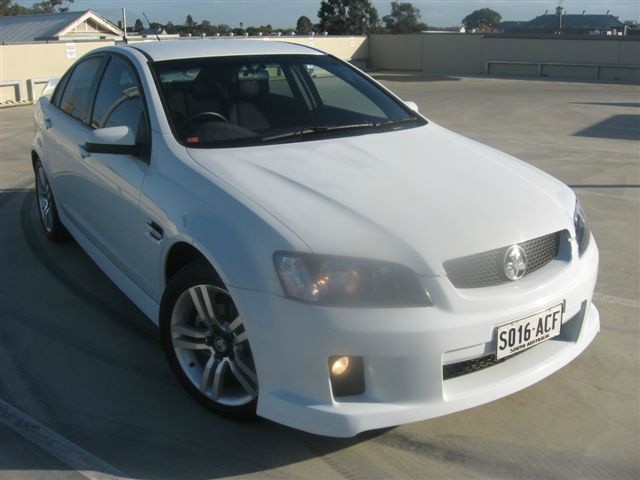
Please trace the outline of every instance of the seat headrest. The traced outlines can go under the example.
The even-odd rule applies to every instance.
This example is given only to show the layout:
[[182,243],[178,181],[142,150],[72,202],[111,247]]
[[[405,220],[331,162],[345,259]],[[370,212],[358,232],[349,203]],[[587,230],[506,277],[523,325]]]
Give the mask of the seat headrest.
[[214,98],[224,104],[228,98],[228,94],[227,90],[214,71],[207,70],[203,70],[194,81],[192,88],[192,93],[195,98],[207,99]]
[[238,75],[238,96],[242,98],[251,98],[267,94],[269,91],[269,73],[265,70],[252,71],[246,70],[241,70]]

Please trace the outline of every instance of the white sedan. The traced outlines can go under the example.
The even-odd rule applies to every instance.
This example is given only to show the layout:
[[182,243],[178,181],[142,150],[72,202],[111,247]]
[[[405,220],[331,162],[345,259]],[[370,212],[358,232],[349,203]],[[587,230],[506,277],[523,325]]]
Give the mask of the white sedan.
[[511,394],[550,375],[579,355],[599,332],[599,315],[591,301],[598,270],[598,251],[577,198],[568,186],[523,162],[447,130],[421,116],[412,102],[405,102],[353,66],[315,49],[289,43],[218,39],[210,40],[144,43],[98,49],[80,59],[37,104],[32,155],[40,213],[46,236],[57,242],[71,235],[124,293],[159,327],[168,359],[180,383],[207,408],[232,417],[260,416],[319,435],[352,436],[362,431],[426,419],[469,408]]

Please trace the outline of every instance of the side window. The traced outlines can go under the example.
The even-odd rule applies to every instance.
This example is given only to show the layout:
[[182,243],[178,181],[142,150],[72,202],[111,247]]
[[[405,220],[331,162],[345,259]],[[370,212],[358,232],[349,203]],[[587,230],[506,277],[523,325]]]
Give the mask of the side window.
[[269,74],[269,92],[272,94],[293,98],[294,96],[287,79],[281,66],[276,64],[267,65],[266,69]]
[[71,71],[68,71],[60,80],[53,94],[51,103],[57,107],[59,107],[61,98],[69,79]]
[[90,99],[91,90],[94,85],[98,71],[102,61],[102,57],[93,57],[78,64],[74,69],[64,89],[60,103],[60,108],[67,113],[81,121],[85,118]]
[[321,98],[324,105],[343,109],[366,115],[377,117],[385,117],[384,113],[377,105],[358,90],[344,80],[338,77],[332,73],[318,66],[307,65],[307,72],[311,77]]
[[130,65],[124,60],[114,55],[110,60],[99,85],[90,125],[94,128],[103,128],[117,126],[127,126],[133,130],[137,144],[147,144],[147,128],[145,119],[144,108],[135,74]]

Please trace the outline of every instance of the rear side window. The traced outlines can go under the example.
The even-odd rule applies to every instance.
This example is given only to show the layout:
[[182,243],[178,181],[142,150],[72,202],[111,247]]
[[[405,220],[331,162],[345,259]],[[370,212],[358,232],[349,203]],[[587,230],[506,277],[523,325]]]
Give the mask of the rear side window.
[[70,73],[71,72],[67,72],[61,79],[55,89],[52,99],[51,103],[59,108],[60,105],[60,101],[66,85],[69,79]]
[[95,83],[98,72],[102,61],[102,57],[92,57],[78,64],[73,71],[68,81],[60,102],[60,108],[67,113],[76,118],[83,121],[86,115],[90,100],[91,91]]
[[143,105],[135,73],[129,64],[115,55],[110,61],[100,82],[96,96],[91,122],[92,128],[102,128],[118,126],[127,126],[133,130],[138,144],[145,144],[147,137],[146,123]]

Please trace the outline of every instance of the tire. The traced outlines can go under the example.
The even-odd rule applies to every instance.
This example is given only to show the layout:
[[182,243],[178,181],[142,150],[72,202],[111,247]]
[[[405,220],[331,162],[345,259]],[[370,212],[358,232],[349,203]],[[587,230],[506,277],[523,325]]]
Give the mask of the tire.
[[68,241],[70,238],[70,234],[61,222],[58,215],[57,208],[51,187],[42,164],[40,160],[36,160],[34,167],[36,191],[36,195],[38,204],[39,217],[46,236],[50,240],[57,243]]
[[182,268],[169,281],[161,302],[160,311],[160,330],[164,350],[172,369],[183,387],[205,407],[221,415],[238,420],[247,420],[255,418],[258,393],[257,375],[245,327],[228,291],[207,261],[198,260]]

